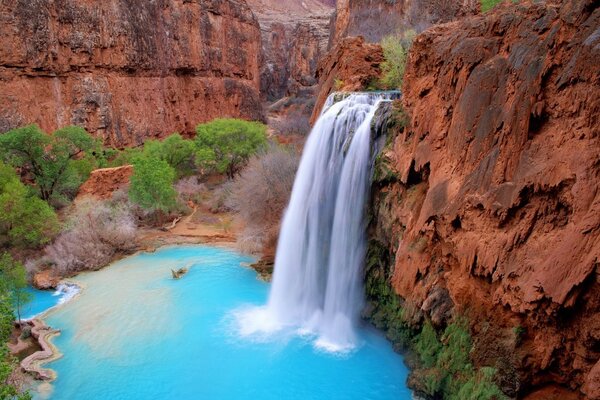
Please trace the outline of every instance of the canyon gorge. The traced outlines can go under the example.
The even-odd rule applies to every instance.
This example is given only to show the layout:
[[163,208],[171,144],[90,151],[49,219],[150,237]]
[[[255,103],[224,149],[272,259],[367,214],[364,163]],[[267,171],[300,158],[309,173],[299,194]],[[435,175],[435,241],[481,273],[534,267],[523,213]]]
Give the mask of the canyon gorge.
[[[0,133],[35,122],[47,133],[68,125],[79,125],[108,146],[124,149],[177,132],[193,138],[196,125],[221,117],[265,122],[286,117],[296,106],[313,125],[336,103],[326,132],[337,132],[335,117],[344,122],[342,137],[335,146],[324,140],[319,147],[332,146],[332,159],[346,156],[364,118],[353,120],[340,110],[353,100],[332,93],[394,89],[379,84],[387,64],[383,38],[414,32],[401,89],[382,96],[388,104],[375,111],[373,97],[357,101],[368,105],[368,120],[373,138],[373,178],[363,204],[354,205],[353,213],[366,221],[366,236],[353,234],[366,243],[355,258],[366,259],[363,273],[360,260],[350,259],[364,296],[362,317],[385,331],[396,350],[407,354],[409,388],[426,399],[443,398],[429,388],[434,368],[425,366],[414,354],[414,334],[430,326],[444,345],[446,328],[457,320],[464,321],[472,343],[467,358],[474,371],[489,367],[496,371],[494,382],[506,398],[533,400],[600,400],[600,2],[593,0],[505,1],[485,13],[478,0],[161,0],[137,2],[132,0],[8,0],[0,2]],[[299,223],[288,228],[285,265],[292,265],[296,274],[280,280],[268,306],[285,316],[288,310],[277,308],[288,300],[306,321],[326,298],[324,289],[307,299],[307,282],[320,277],[321,258],[309,272],[293,262],[307,256],[294,253],[296,244],[321,229],[321,218],[303,226],[325,201],[333,208],[338,189],[313,189],[324,196],[313,196],[308,183],[318,185],[320,174],[333,173],[336,184],[342,175],[341,166],[315,155],[320,164],[303,175],[305,194],[289,207]],[[94,172],[79,191],[106,199],[130,182],[132,166]],[[270,135],[319,154],[304,138],[290,139],[270,126]],[[276,237],[261,251],[269,271],[275,259]],[[317,259],[337,237],[330,232],[324,242],[310,243]],[[357,188],[347,188],[348,199],[363,195]],[[331,211],[322,220],[334,220]],[[307,202],[316,210],[302,209]],[[366,169],[366,152],[360,160]]]

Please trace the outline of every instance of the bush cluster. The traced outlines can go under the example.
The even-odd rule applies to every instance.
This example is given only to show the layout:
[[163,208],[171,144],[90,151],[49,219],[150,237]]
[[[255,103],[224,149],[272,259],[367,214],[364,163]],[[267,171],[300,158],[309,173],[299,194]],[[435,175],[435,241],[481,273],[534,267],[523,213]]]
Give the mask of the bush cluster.
[[255,252],[260,251],[265,243],[276,239],[279,229],[279,223],[290,196],[299,162],[299,156],[294,150],[277,146],[273,146],[251,159],[248,165],[234,182],[229,190],[227,205],[237,213],[244,223],[246,228],[239,237],[239,243],[242,249],[249,252]]
[[52,244],[48,245],[45,250],[48,260],[61,275],[71,275],[81,271],[97,269],[106,265],[111,261],[116,253],[129,251],[136,245],[137,229],[134,216],[130,206],[126,203],[118,202],[105,202],[88,199],[76,205],[74,210],[71,214],[65,229]]
[[400,89],[403,83],[408,53],[413,40],[416,35],[416,31],[410,30],[400,35],[393,35],[385,37],[381,43],[384,54],[384,61],[381,65],[382,73],[381,84],[387,89]]

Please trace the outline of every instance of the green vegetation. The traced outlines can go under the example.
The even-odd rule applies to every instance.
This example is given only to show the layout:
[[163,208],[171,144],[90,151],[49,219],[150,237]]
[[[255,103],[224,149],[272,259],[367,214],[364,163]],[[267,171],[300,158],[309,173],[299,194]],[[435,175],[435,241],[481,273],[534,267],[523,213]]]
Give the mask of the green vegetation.
[[209,123],[198,125],[196,129],[197,133],[196,142],[197,147],[196,154],[197,165],[204,171],[215,171],[221,173],[226,173],[229,178],[233,179],[250,158],[267,145],[266,126],[258,122],[251,122],[234,119],[217,119]]
[[418,357],[419,364],[414,371],[419,377],[421,385],[418,389],[431,397],[455,400],[502,400],[507,398],[501,391],[494,381],[496,369],[488,367],[477,368],[472,365],[470,357],[473,346],[467,318],[457,316],[440,334],[427,319],[421,323],[416,322],[421,318],[414,318],[416,309],[396,295],[391,287],[388,266],[393,264],[393,256],[382,243],[371,240],[367,256],[366,295],[372,307],[370,318],[374,325],[385,330],[387,337],[393,342],[395,349],[408,349]]
[[401,35],[394,35],[385,37],[381,43],[384,54],[384,61],[381,66],[383,74],[380,82],[388,89],[398,89],[402,87],[406,64],[409,50],[413,40],[416,35],[415,31],[410,30]]
[[166,212],[173,210],[176,205],[176,192],[173,186],[176,174],[174,169],[165,161],[156,158],[140,156],[136,158],[133,163],[134,167],[134,172],[131,178],[129,193],[129,197],[133,203],[147,210]]
[[194,158],[195,150],[195,145],[193,141],[184,139],[177,133],[169,136],[162,141],[154,140],[146,141],[143,152],[145,156],[162,160],[167,162],[176,172],[178,178],[191,175],[195,172]]
[[10,356],[7,345],[12,331],[14,318],[13,309],[10,298],[8,297],[7,292],[3,289],[0,293],[0,400],[28,400],[32,397],[27,393],[21,393],[17,387],[12,383],[10,378],[17,362]]
[[21,322],[21,307],[31,300],[30,294],[25,291],[27,284],[27,276],[26,271],[22,264],[12,258],[8,253],[0,254],[0,292],[5,294],[16,311],[19,323]]
[[481,2],[481,8],[482,12],[486,12],[492,9],[497,5],[503,1],[504,0],[480,0]]
[[37,247],[50,241],[58,229],[58,219],[53,209],[44,201],[35,196],[20,180],[12,168],[0,162],[0,245],[10,244],[15,247]]
[[94,166],[94,160],[91,155],[97,144],[83,128],[75,127],[68,127],[55,131],[52,135],[48,135],[41,131],[37,124],[12,130],[0,136],[0,155],[5,162],[31,176],[40,195],[43,200],[58,203],[74,196],[79,186],[87,177]]

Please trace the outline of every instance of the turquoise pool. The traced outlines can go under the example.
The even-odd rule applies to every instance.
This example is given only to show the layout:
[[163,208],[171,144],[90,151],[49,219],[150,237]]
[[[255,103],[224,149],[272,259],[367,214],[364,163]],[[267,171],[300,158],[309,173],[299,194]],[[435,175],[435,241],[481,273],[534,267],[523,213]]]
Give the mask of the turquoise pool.
[[65,303],[70,300],[79,292],[79,288],[73,285],[68,285],[62,284],[55,290],[49,291],[36,289],[29,286],[26,290],[31,296],[31,301],[24,305],[22,309],[22,319],[31,319],[58,305]]
[[[58,378],[50,385],[41,385],[34,398],[63,400],[128,399],[304,399],[411,399],[411,394],[405,385],[407,370],[401,358],[380,333],[366,326],[359,332],[361,345],[349,353],[327,353],[315,346],[310,335],[282,335],[257,339],[241,334],[235,315],[242,309],[265,304],[270,285],[258,280],[254,271],[241,265],[252,260],[231,250],[204,246],[168,247],[151,254],[140,254],[118,262],[101,271],[82,275],[76,279],[83,292],[74,300],[50,312],[46,320],[52,327],[62,329],[62,334],[53,340],[65,356],[47,366],[58,372]],[[191,267],[190,272],[181,280],[171,280],[170,268]]]

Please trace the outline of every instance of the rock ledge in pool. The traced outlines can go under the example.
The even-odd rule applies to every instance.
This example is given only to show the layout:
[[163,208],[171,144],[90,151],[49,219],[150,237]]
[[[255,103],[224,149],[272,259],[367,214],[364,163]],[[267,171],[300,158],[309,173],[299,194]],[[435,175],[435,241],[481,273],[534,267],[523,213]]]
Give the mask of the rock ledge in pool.
[[41,320],[37,319],[32,320],[25,323],[31,325],[31,334],[37,341],[41,349],[22,360],[20,364],[23,371],[30,374],[37,380],[50,381],[54,380],[56,376],[55,372],[49,369],[42,368],[41,364],[51,361],[58,358],[59,354],[55,347],[50,343],[49,339],[54,336],[60,333],[60,330],[53,329],[48,326]]

